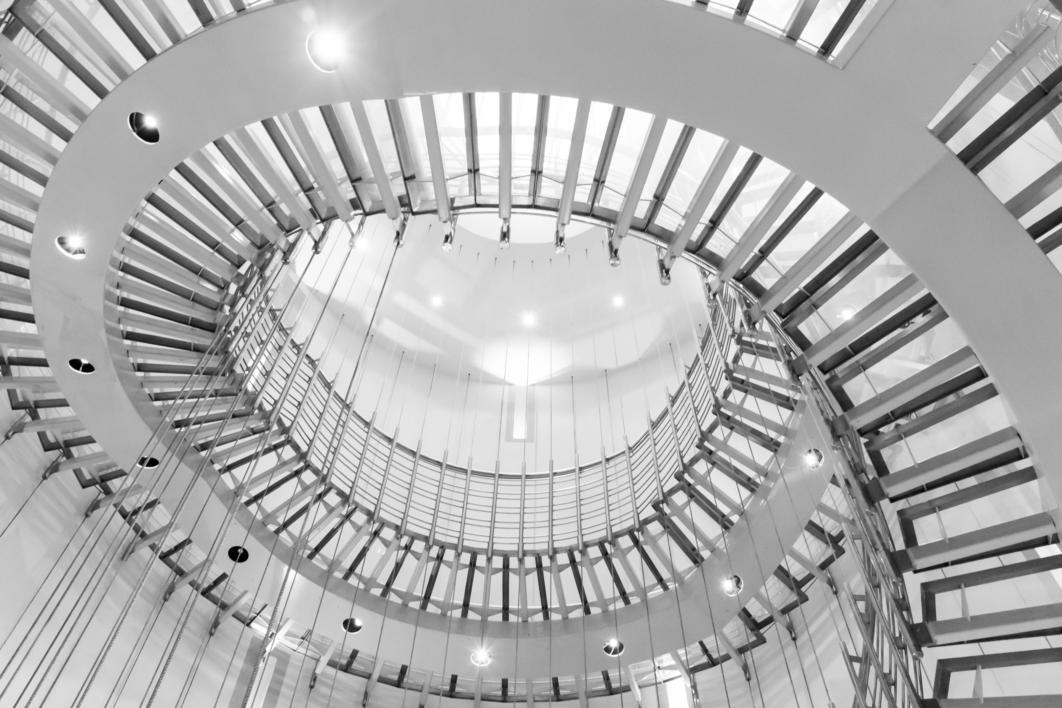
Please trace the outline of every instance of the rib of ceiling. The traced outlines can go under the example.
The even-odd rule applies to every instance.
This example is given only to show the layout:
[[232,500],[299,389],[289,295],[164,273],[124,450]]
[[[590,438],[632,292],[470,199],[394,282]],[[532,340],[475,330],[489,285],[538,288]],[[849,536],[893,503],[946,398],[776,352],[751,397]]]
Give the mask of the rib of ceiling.
[[[902,506],[899,564],[914,571],[915,585],[929,602],[945,591],[958,604],[958,586],[989,583],[997,590],[1058,567],[1050,560],[1003,555],[984,571],[985,558],[1042,548],[1056,538],[1049,517],[1036,510],[1035,476],[991,382],[941,308],[879,239],[855,218],[843,215],[812,249],[794,258],[760,296],[763,310],[774,314],[848,410],[844,417],[863,437],[873,469],[872,494]],[[13,432],[35,432],[45,448],[62,454],[47,472],[73,473],[83,485],[107,492],[109,482],[124,473],[110,464],[61,396],[34,331],[27,267],[34,216],[49,173],[88,110],[135,66],[185,35],[167,18],[166,4],[150,5],[154,17],[128,18],[137,9],[107,3],[107,15],[86,16],[76,6],[59,3],[57,21],[43,32],[27,30],[33,18],[9,14],[5,22],[4,150],[5,180],[0,184],[5,230],[3,237],[3,380],[13,407],[26,413]],[[745,255],[729,264],[740,269],[767,243],[767,256],[801,220],[794,194],[781,193],[770,222],[737,243]],[[926,612],[928,643],[981,640],[1011,635],[1021,591],[1006,615],[986,614],[971,635],[951,635]],[[711,191],[730,206],[749,189],[748,201],[756,205],[754,177],[763,158],[747,152],[745,161]],[[202,184],[184,185],[184,195],[223,223],[233,211],[216,211],[218,195]],[[963,579],[920,584],[917,580],[943,574],[923,571],[977,560]],[[298,209],[326,219],[330,213],[316,211],[325,198],[311,189],[297,198]],[[640,228],[658,238],[668,231],[657,219],[670,189],[665,181],[656,214]],[[400,197],[410,174],[401,169],[386,176],[372,175],[376,185],[394,184]],[[99,38],[114,33],[113,20],[134,49],[115,50]],[[278,184],[298,182],[288,165],[268,163]],[[239,175],[239,169],[223,152],[237,152],[230,142],[220,140],[221,164]],[[343,168],[331,178],[350,187],[361,175]],[[667,165],[687,127],[680,126],[674,144],[659,146]],[[259,209],[273,200],[243,183]],[[469,192],[475,196],[476,155],[464,155],[474,169],[469,174]],[[678,241],[719,266],[702,247]],[[770,199],[762,199],[749,214],[762,214]],[[795,211],[797,215],[788,229],[778,230]],[[801,183],[804,199],[817,190]],[[475,93],[460,98],[475,108]],[[791,180],[767,193],[793,187]],[[1043,626],[1022,635],[1047,633]],[[394,134],[382,131],[383,140],[395,140]],[[549,106],[550,96],[535,100]]]

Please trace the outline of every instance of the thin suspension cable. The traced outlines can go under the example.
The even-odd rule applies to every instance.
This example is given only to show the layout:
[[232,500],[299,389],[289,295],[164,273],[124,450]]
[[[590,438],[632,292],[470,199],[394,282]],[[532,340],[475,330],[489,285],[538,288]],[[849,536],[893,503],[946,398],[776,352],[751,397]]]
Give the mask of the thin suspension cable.
[[[86,606],[86,593],[88,593],[87,597],[91,598],[91,596],[102,581],[102,569],[109,566],[109,560],[97,566],[90,575],[89,579],[83,586],[75,605],[82,608],[78,613],[78,618],[82,615]],[[195,369],[193,377],[185,384],[179,397],[184,395],[184,392],[192,390],[193,380],[205,371],[205,365],[214,350],[220,346],[225,332],[223,327],[216,332],[215,337],[212,341],[200,363]],[[118,505],[114,505],[113,509],[106,510],[98,516],[96,523],[87,536],[82,546],[88,543],[93,537],[97,529],[101,535],[104,528],[111,519],[119,515]],[[113,558],[117,548],[124,540],[127,534],[132,529],[131,525],[132,517],[139,513],[146,507],[142,504],[134,513],[129,515],[126,519],[127,525],[123,531],[109,544],[104,556],[107,558]],[[168,416],[163,416],[145,447],[145,452],[149,449],[153,450],[154,445],[157,444],[157,434],[164,429],[168,421]],[[173,465],[171,470],[169,476],[159,474],[147,493],[150,495],[154,492],[154,488],[160,483],[168,485],[178,465]],[[130,488],[139,476],[144,473],[144,467],[142,466],[134,469],[133,475],[127,475],[123,481],[126,483],[121,489]],[[82,560],[73,571],[75,575],[81,571],[88,559],[87,554],[80,554]],[[63,593],[59,602],[62,602],[73,584],[65,584]],[[54,662],[59,655],[55,654],[52,659],[44,668],[46,673],[54,663]],[[38,664],[38,669],[35,669],[26,686],[23,692],[27,690],[41,664]],[[58,631],[50,643],[50,648],[46,651],[51,652],[55,642],[59,636]],[[52,611],[47,617],[46,622],[51,618],[59,604],[55,604]],[[72,631],[60,645],[60,652],[70,635],[77,634]],[[194,402],[192,410],[194,410],[204,398]],[[43,683],[43,678],[38,684],[38,688],[33,690],[36,692]],[[23,644],[30,634],[23,636]],[[70,571],[70,567],[64,574],[64,579]],[[23,657],[23,662],[28,655],[28,650]],[[6,691],[6,686],[0,693],[1,696],[4,690]],[[225,366],[225,360],[223,359],[222,365]],[[93,576],[98,578],[93,582]],[[10,662],[6,668],[10,667]],[[299,242],[298,238],[295,243]]]

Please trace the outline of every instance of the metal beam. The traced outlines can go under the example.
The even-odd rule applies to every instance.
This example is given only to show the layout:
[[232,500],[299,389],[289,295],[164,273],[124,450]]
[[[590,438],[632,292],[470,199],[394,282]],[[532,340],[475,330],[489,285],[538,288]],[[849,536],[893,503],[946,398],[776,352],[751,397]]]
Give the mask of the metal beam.
[[719,187],[726,173],[737,154],[740,145],[725,140],[704,175],[683,217],[682,224],[675,232],[668,245],[668,259],[672,262],[683,253],[698,226],[703,215]]
[[732,278],[741,268],[771,227],[780,216],[804,184],[804,180],[791,172],[783,181],[739,238],[738,242],[724,260],[718,276],[720,281],[724,282]]
[[577,104],[575,117],[573,125],[562,193],[558,209],[557,220],[558,226],[562,227],[568,224],[570,220],[574,195],[576,188],[585,140],[588,120],[591,103],[588,99],[580,99]]
[[499,98],[499,215],[503,220],[507,220],[511,217],[512,197],[512,94],[508,92],[500,92]]
[[1051,514],[1041,512],[1022,518],[993,525],[945,539],[895,552],[894,557],[901,571],[922,571],[1052,543],[1059,538]]
[[379,147],[363,104],[357,100],[349,102],[350,108],[366,154],[374,180],[379,190],[386,214],[392,220],[398,220],[401,216],[400,206],[390,184],[390,178],[385,169]]
[[978,358],[967,345],[956,351],[847,411],[845,416],[853,427],[858,430],[918,397],[951,380],[963,373],[979,366]]
[[660,116],[654,116],[646,137],[641,147],[631,179],[621,206],[616,218],[611,238],[614,247],[618,247],[622,240],[628,233],[635,211],[638,205],[667,123],[667,119]]
[[434,98],[430,95],[421,95],[419,99],[423,122],[430,168],[435,196],[437,214],[441,222],[448,223],[451,217],[450,210],[450,202],[438,130],[437,118],[434,105]]
[[1022,459],[1025,455],[1021,438],[1013,428],[1006,428],[934,456],[903,469],[875,479],[868,486],[868,492],[874,501],[886,498],[894,500],[944,485],[957,480]]

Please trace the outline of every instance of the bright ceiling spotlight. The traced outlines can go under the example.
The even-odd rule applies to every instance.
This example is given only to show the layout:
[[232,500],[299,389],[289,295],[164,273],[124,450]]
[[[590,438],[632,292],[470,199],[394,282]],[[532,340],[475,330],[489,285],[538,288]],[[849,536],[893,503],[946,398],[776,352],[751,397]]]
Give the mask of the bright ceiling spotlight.
[[824,460],[824,455],[818,448],[811,448],[803,453],[803,459],[805,466],[809,469],[816,469],[820,467]]
[[735,597],[743,590],[743,580],[737,573],[724,578],[721,583],[722,588],[724,593],[731,597]]
[[430,303],[431,307],[437,309],[441,308],[443,304],[443,298],[439,295],[432,295],[430,299]]
[[614,309],[618,309],[622,308],[625,304],[625,298],[620,294],[616,294],[612,296],[611,303]]
[[565,235],[563,226],[558,226],[555,232],[554,245],[554,252],[559,255],[565,253],[566,249]]
[[348,617],[341,622],[341,625],[344,630],[349,633],[357,633],[363,628],[363,624],[360,619],[353,617]]
[[607,656],[614,657],[620,656],[624,650],[624,644],[617,638],[613,637],[605,642],[602,649]]
[[59,236],[56,240],[56,244],[60,251],[70,258],[77,260],[81,260],[86,257],[85,238],[79,234],[71,234],[64,236]]
[[510,223],[508,219],[502,221],[499,238],[499,247],[502,249],[507,249],[510,245]]
[[444,252],[450,252],[453,250],[454,234],[453,230],[449,229],[443,234],[442,248]]
[[537,317],[535,313],[530,311],[527,311],[521,314],[521,321],[522,325],[526,328],[530,328],[534,327],[537,323]]
[[138,139],[147,144],[155,144],[160,141],[159,122],[155,116],[139,112],[133,112],[129,114],[128,121],[130,129]]
[[470,658],[471,663],[475,666],[480,668],[488,666],[491,663],[492,657],[489,651],[485,647],[480,647],[473,651]]
[[842,321],[847,321],[851,319],[855,316],[856,312],[853,307],[844,307],[839,311],[839,316]]
[[346,39],[343,33],[333,28],[322,28],[311,33],[307,38],[306,49],[309,58],[314,67],[325,73],[331,73],[337,70],[343,63],[347,55]]
[[611,238],[608,243],[609,259],[609,263],[611,267],[619,267],[621,263],[618,246],[613,243]]
[[95,370],[94,365],[88,361],[82,358],[71,358],[68,362],[69,367],[76,372],[82,374],[92,374]]

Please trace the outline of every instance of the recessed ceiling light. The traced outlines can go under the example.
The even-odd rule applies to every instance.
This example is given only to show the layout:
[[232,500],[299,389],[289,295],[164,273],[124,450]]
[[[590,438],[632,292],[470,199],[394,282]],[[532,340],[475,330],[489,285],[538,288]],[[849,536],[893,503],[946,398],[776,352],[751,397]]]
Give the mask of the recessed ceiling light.
[[847,321],[853,318],[856,314],[856,310],[852,307],[845,307],[840,310],[839,314],[841,321]]
[[430,303],[432,307],[437,309],[443,306],[443,298],[439,295],[432,295],[430,299]]
[[233,545],[227,550],[227,555],[230,560],[237,564],[245,562],[249,557],[249,553],[245,547],[238,545]]
[[76,372],[83,374],[90,374],[94,372],[95,368],[93,364],[86,360],[81,358],[71,358],[68,362],[69,367]]
[[623,653],[625,646],[618,638],[613,637],[606,641],[602,649],[605,654],[611,657],[618,657]]
[[71,235],[59,236],[56,240],[56,244],[60,251],[65,255],[73,259],[78,260],[84,259],[86,255],[85,241],[84,237],[79,234],[69,234]]
[[721,584],[723,590],[726,595],[733,597],[737,596],[743,588],[743,579],[737,573],[724,578]]
[[521,314],[521,321],[522,325],[526,328],[531,328],[537,325],[537,317],[535,313],[530,311],[527,311]]
[[470,658],[471,662],[474,666],[481,667],[487,666],[491,663],[492,657],[488,650],[482,647],[473,651]]
[[803,455],[803,459],[805,466],[809,469],[816,469],[820,467],[824,460],[824,455],[818,448],[810,448]]
[[134,135],[143,142],[149,144],[154,144],[159,142],[160,136],[158,119],[153,115],[147,114],[140,112],[131,112],[128,119],[129,126]]
[[350,617],[343,620],[341,623],[342,628],[349,633],[357,633],[363,628],[363,624],[361,620],[353,617]]
[[160,461],[155,456],[143,456],[139,458],[137,465],[140,467],[147,469],[153,469],[159,467]]
[[319,70],[326,73],[334,72],[341,66],[346,56],[346,40],[343,34],[334,28],[324,28],[312,32],[307,39],[306,48],[308,56],[312,64]]
[[625,303],[624,297],[620,294],[616,294],[612,296],[611,302],[613,307],[617,309],[622,308]]

